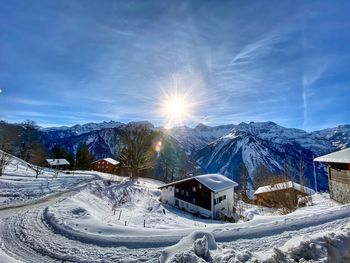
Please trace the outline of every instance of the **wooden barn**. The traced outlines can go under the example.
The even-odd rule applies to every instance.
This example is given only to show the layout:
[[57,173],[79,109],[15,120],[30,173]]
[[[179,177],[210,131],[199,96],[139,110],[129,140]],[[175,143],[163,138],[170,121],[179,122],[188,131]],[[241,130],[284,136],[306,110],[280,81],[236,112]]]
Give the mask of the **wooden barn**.
[[276,208],[281,207],[292,208],[297,207],[298,203],[298,198],[311,195],[315,192],[308,188],[297,183],[290,181],[279,183],[264,186],[260,187],[256,190],[254,194],[256,198],[256,205],[262,205],[267,207]]
[[314,161],[327,163],[328,167],[329,189],[331,198],[341,203],[350,203],[350,148],[342,150],[322,156],[315,158]]
[[106,158],[95,161],[91,165],[93,170],[107,173],[116,173],[118,168],[119,162],[111,158]]
[[170,183],[158,188],[162,190],[161,195],[161,200],[162,202],[187,211],[192,213],[211,218],[218,218],[224,215],[224,216],[229,217],[234,211],[234,189],[238,184],[235,182],[220,174],[205,174]]
[[53,169],[60,170],[68,170],[70,165],[70,163],[65,159],[46,159],[46,162],[49,167]]

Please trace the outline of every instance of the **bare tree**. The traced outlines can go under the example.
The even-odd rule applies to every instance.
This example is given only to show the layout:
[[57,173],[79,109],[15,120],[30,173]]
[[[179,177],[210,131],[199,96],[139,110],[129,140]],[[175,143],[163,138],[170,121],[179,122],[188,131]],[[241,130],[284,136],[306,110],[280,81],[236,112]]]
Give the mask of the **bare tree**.
[[244,163],[239,166],[239,180],[242,186],[242,190],[245,191],[247,190],[249,181],[250,177],[249,179],[249,174],[247,169]]
[[287,178],[292,179],[292,169],[291,160],[286,158],[284,162],[283,171],[283,175]]
[[10,162],[12,158],[10,157],[12,156],[7,153],[1,150],[0,151],[0,175],[1,177],[5,168]]
[[42,173],[43,169],[43,167],[42,167],[45,163],[46,153],[44,148],[43,145],[39,144],[32,144],[28,152],[29,155],[27,156],[30,163],[34,165],[30,167],[35,171],[36,175],[36,178]]
[[12,158],[13,157],[9,154],[7,152],[11,150],[11,145],[5,133],[3,131],[0,135],[0,175],[1,177],[5,168],[10,162]]
[[299,183],[304,186],[306,186],[305,176],[306,164],[307,163],[305,163],[303,158],[300,158],[298,164],[298,175]]
[[125,146],[122,150],[119,158],[123,167],[127,169],[129,173],[131,179],[135,179],[139,177],[140,171],[154,167],[154,158],[155,152],[152,146],[152,142],[155,137],[153,132],[146,129],[142,127],[143,128],[136,129],[130,128],[123,131],[121,135],[121,140]]
[[259,164],[256,168],[254,172],[254,184],[256,188],[269,184],[271,180],[274,176],[271,170],[268,168],[263,164]]

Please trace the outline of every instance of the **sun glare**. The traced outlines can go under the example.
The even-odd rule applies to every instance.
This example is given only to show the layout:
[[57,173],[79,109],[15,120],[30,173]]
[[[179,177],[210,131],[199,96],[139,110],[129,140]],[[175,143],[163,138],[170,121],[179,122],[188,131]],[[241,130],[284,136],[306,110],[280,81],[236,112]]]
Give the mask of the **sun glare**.
[[189,118],[191,114],[191,105],[188,101],[186,97],[186,95],[180,96],[177,94],[173,95],[166,95],[166,98],[163,100],[162,105],[162,114],[164,118],[165,116],[166,122],[165,128],[169,129],[170,128],[177,125],[183,125],[184,122],[189,119]]
[[186,106],[184,102],[180,100],[176,99],[173,100],[168,102],[168,105],[166,111],[167,111],[167,115],[171,118],[182,118],[186,113]]

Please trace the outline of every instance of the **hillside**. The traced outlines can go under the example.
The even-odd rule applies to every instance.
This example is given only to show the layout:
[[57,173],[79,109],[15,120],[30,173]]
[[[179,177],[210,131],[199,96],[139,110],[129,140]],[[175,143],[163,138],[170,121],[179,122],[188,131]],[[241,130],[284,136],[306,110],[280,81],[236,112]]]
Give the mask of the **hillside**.
[[[329,199],[328,194],[316,194],[312,196],[313,205],[301,208],[287,215],[281,215],[275,210],[246,204],[243,215],[247,220],[240,220],[237,224],[195,217],[185,212],[159,202],[160,191],[158,187],[162,185],[160,181],[144,178],[134,181],[118,176],[95,172],[88,173],[78,172],[74,175],[66,174],[55,175],[48,169],[37,179],[31,170],[26,169],[29,164],[15,157],[0,179],[0,185],[7,195],[2,195],[0,205],[0,262],[55,262],[59,261],[80,262],[118,262],[121,258],[133,261],[156,262],[230,262],[301,262],[306,259],[315,262],[345,262],[349,254],[349,206],[339,204]],[[204,256],[208,253],[212,256],[210,260]]]

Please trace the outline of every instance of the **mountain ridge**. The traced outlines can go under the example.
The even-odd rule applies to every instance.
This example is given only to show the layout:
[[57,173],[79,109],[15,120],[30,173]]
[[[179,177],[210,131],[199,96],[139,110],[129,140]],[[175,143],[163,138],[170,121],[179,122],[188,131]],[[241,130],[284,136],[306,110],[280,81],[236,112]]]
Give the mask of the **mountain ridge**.
[[[39,129],[37,137],[44,142],[47,149],[51,149],[56,143],[65,146],[70,152],[74,153],[80,143],[86,143],[91,151],[97,158],[108,157],[117,158],[123,146],[120,137],[120,132],[124,129],[136,129],[140,127],[152,131],[159,131],[174,139],[173,146],[183,150],[190,159],[199,166],[202,172],[219,172],[239,182],[239,173],[238,168],[243,165],[248,169],[252,187],[254,182],[254,171],[260,164],[265,166],[275,173],[281,173],[286,162],[292,162],[291,167],[293,174],[297,174],[297,162],[302,158],[305,162],[305,173],[312,188],[313,166],[312,158],[348,147],[350,143],[350,125],[340,125],[336,127],[310,132],[294,128],[287,128],[270,121],[266,122],[256,122],[210,126],[203,124],[199,124],[193,128],[185,126],[175,127],[167,130],[161,127],[156,127],[151,123],[147,121],[123,123],[110,121],[112,122],[88,123],[84,125],[75,125],[71,127],[59,127]],[[325,177],[327,173],[321,165],[317,170],[321,175],[320,188],[327,188]]]

